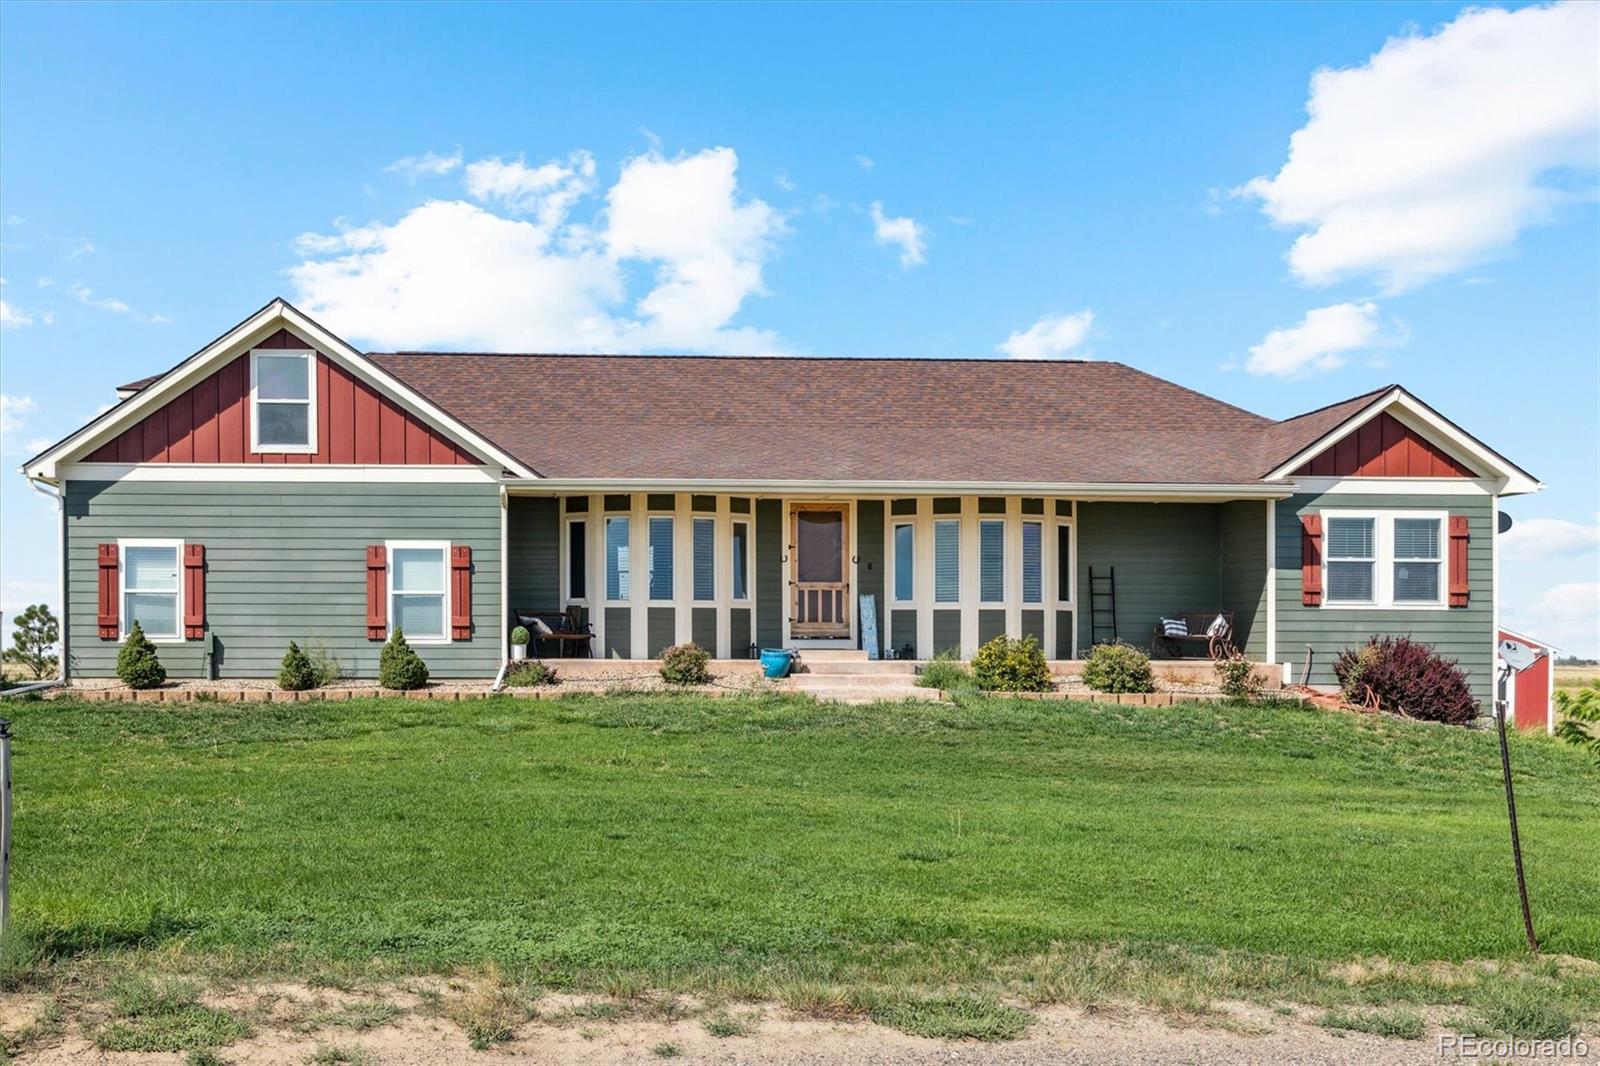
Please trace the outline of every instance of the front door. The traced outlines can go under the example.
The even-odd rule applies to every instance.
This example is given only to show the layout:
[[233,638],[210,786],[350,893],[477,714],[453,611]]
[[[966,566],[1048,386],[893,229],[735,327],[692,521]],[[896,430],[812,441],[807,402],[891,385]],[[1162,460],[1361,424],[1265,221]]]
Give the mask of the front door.
[[848,637],[850,632],[848,572],[846,568],[846,547],[849,541],[846,506],[839,504],[792,504],[790,549],[792,598],[790,633],[796,637]]

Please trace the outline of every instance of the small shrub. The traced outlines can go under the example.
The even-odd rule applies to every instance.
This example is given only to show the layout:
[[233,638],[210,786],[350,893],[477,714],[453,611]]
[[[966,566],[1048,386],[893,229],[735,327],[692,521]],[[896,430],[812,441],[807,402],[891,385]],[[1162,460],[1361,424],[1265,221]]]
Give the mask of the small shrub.
[[528,629],[524,626],[518,625],[511,631],[510,638],[510,644],[514,646],[526,646],[530,643],[531,635]]
[[1427,645],[1402,637],[1373,637],[1361,648],[1347,649],[1335,660],[1334,671],[1348,702],[1365,704],[1369,689],[1379,708],[1417,719],[1463,725],[1476,719],[1478,708],[1465,675],[1455,660],[1445,659]]
[[421,688],[427,683],[429,674],[426,665],[418,654],[407,643],[401,629],[397,627],[380,653],[379,668],[379,683],[384,688],[398,690],[409,690]]
[[322,643],[312,643],[307,646],[306,655],[310,663],[314,687],[326,687],[344,678],[344,671],[338,659]]
[[972,665],[974,679],[980,689],[1007,692],[1028,692],[1047,691],[1054,686],[1041,647],[1036,637],[1028,635],[1014,640],[1004,635],[994,638],[982,646],[974,657]]
[[288,691],[300,691],[312,688],[315,684],[314,670],[309,658],[295,642],[291,641],[281,663],[277,681],[279,688]]
[[1147,693],[1155,691],[1154,679],[1148,656],[1143,651],[1121,641],[1095,645],[1083,667],[1083,682],[1093,690],[1109,693]]
[[708,666],[709,654],[693,642],[671,646],[661,656],[660,675],[668,684],[681,685],[691,685],[706,684],[709,680]]
[[147,689],[159,686],[166,680],[166,672],[158,657],[154,646],[145,635],[139,623],[136,620],[118,655],[116,669],[118,677],[132,689]]
[[922,667],[916,679],[917,685],[948,692],[969,690],[974,687],[973,676],[961,661],[957,651],[950,649],[939,653]]
[[1600,679],[1576,691],[1558,690],[1555,695],[1557,710],[1556,736],[1587,751],[1600,762]]
[[1258,697],[1262,690],[1262,683],[1255,673],[1255,664],[1242,656],[1237,654],[1217,662],[1216,668],[1223,694],[1232,698],[1252,699]]
[[556,684],[556,671],[541,660],[524,660],[509,667],[505,677],[505,684],[510,687],[532,687]]

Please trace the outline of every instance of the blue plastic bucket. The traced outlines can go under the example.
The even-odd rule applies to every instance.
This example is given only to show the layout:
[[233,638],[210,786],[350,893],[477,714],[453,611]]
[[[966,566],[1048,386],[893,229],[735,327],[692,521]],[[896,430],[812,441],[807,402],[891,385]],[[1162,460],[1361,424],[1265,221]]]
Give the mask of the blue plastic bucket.
[[760,658],[765,676],[772,679],[780,679],[787,675],[792,665],[793,653],[783,649],[763,649],[760,654]]

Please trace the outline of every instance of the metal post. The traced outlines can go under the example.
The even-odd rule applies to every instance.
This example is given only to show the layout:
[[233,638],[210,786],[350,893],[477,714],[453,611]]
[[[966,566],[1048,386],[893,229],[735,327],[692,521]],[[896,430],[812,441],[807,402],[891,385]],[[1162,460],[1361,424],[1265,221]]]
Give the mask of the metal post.
[[1498,735],[1515,868],[1525,935],[1531,950],[1537,954],[1539,949],[1531,919],[1519,834],[1508,746],[1506,718],[1506,688],[1511,669],[1508,665],[1499,672],[1495,705]]
[[11,732],[9,719],[0,719],[0,934],[4,933],[9,924],[9,873],[12,833]]

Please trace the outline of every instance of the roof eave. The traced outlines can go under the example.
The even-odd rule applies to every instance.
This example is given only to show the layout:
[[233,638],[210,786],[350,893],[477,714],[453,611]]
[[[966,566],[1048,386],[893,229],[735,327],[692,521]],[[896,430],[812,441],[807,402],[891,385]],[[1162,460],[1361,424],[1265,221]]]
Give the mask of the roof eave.
[[1204,483],[1009,482],[999,481],[693,478],[545,477],[533,481],[504,479],[511,492],[548,493],[695,491],[773,496],[811,494],[908,495],[1008,495],[1059,496],[1084,499],[1283,499],[1295,494],[1294,485],[1284,482]]

